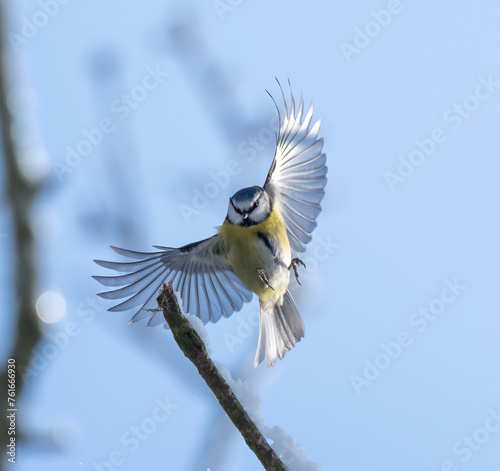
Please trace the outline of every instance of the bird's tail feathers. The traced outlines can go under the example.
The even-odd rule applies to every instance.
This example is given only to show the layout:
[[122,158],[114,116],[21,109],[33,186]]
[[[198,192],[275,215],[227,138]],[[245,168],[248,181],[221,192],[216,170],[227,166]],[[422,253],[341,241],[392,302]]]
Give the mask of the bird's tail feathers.
[[271,305],[260,302],[259,340],[254,365],[255,367],[259,365],[265,357],[268,366],[273,366],[278,356],[281,360],[287,351],[291,349],[304,335],[305,330],[303,322],[291,295],[287,289],[284,296],[282,305]]

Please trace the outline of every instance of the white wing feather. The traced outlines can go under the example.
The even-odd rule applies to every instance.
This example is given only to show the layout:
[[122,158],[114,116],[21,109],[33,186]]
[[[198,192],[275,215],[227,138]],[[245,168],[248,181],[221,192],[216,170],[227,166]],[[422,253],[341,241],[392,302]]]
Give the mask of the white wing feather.
[[180,293],[185,311],[197,316],[205,323],[218,321],[222,316],[228,317],[235,311],[239,311],[245,302],[252,300],[252,294],[237,277],[223,255],[224,247],[219,238],[219,234],[209,238],[177,249],[155,246],[160,252],[138,252],[112,247],[119,254],[139,261],[127,262],[114,262],[95,260],[98,265],[127,274],[114,276],[93,276],[98,282],[109,287],[119,287],[118,289],[97,294],[102,298],[115,300],[129,297],[108,311],[124,311],[140,306],[138,310],[131,320],[133,322],[150,317],[148,325],[158,325],[164,323],[163,312],[147,312],[147,308],[157,308],[156,299],[163,282],[172,281],[174,290]]
[[305,250],[306,246],[311,240],[311,234],[317,225],[316,219],[321,210],[320,203],[324,196],[324,190],[327,180],[326,154],[322,153],[323,143],[323,138],[318,139],[320,119],[311,127],[313,111],[312,101],[305,116],[303,117],[304,108],[302,95],[296,114],[295,110],[295,101],[292,93],[290,111],[288,111],[286,101],[284,97],[284,116],[280,118],[280,129],[277,138],[277,145],[273,161],[263,188],[271,195],[274,203],[279,205],[280,211],[284,219],[293,256]]

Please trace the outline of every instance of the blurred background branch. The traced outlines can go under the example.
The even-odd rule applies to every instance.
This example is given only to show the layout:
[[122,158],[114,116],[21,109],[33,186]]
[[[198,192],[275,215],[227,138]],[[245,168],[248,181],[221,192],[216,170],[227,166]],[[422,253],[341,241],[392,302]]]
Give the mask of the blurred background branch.
[[[15,285],[17,304],[17,327],[13,332],[13,345],[9,358],[16,359],[16,401],[18,400],[23,386],[20,373],[29,363],[31,354],[41,337],[41,333],[35,310],[36,277],[34,237],[31,226],[30,210],[37,190],[37,185],[29,181],[23,174],[20,168],[19,152],[12,132],[14,119],[9,106],[10,75],[9,60],[6,50],[6,27],[5,4],[0,2],[0,111],[2,142],[2,149],[5,171],[5,178],[6,198],[11,209],[12,224],[14,238],[13,242],[15,254]],[[0,399],[3,409],[7,403],[7,362],[2,366]],[[2,413],[2,425],[1,444],[3,450],[8,442],[6,414]],[[17,444],[19,440],[19,423],[16,434]],[[0,467],[4,466],[4,460],[1,460]]]

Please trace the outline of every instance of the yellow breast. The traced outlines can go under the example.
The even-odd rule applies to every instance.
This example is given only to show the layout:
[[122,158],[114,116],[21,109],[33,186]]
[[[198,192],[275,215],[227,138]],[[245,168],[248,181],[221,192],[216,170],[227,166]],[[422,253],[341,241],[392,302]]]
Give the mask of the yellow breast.
[[248,227],[236,226],[226,221],[218,229],[221,236],[228,249],[228,261],[232,265],[241,281],[261,298],[273,295],[282,294],[288,285],[288,277],[284,278],[281,286],[273,286],[275,293],[271,293],[271,289],[265,287],[256,273],[256,269],[269,267],[269,271],[274,270],[275,261],[271,251],[260,243],[258,233],[265,234],[279,249],[278,256],[283,265],[289,265],[291,257],[290,247],[283,218],[277,210],[273,209],[268,218],[262,223]]

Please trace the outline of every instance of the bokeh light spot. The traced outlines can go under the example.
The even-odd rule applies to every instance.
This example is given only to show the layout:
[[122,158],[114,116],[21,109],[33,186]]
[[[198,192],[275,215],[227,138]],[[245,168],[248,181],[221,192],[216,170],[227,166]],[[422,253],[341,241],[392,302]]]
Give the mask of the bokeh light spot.
[[59,293],[52,291],[46,291],[38,299],[36,303],[36,310],[39,317],[44,323],[56,323],[64,317],[66,310],[66,303],[63,297]]

